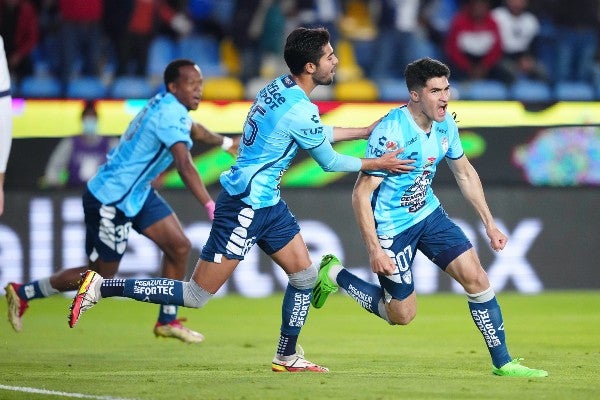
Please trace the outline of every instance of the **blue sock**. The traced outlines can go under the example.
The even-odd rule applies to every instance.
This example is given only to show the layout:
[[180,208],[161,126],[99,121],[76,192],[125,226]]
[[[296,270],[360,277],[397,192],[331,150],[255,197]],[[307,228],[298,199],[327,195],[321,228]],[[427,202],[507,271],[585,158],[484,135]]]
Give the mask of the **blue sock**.
[[509,354],[506,344],[504,326],[501,310],[495,296],[489,300],[481,303],[470,301],[468,303],[473,320],[483,336],[491,356],[493,365],[498,368],[511,361],[512,359]]
[[160,324],[167,324],[175,320],[177,316],[178,309],[178,305],[161,305],[159,309],[159,314],[157,322]]
[[124,293],[125,287],[125,283],[126,279],[104,279],[100,288],[100,292],[103,298],[110,297],[125,297]]
[[282,306],[282,318],[281,333],[277,350],[277,355],[284,356],[296,353],[296,345],[298,336],[302,327],[306,320],[310,305],[312,289],[298,289],[288,283],[284,296]]
[[28,301],[32,299],[42,298],[46,297],[40,289],[39,281],[36,280],[20,286],[16,292],[21,299]]
[[342,269],[337,276],[337,284],[342,288],[360,305],[366,310],[383,318],[379,313],[378,306],[383,297],[383,291],[380,286],[372,284],[361,279],[351,273],[347,269]]
[[[183,282],[175,280],[163,278],[157,278],[153,279],[125,279],[123,283],[123,292],[122,296],[140,301],[148,302],[157,304],[172,305],[184,305],[183,300]],[[104,281],[101,290],[103,296],[107,286],[115,283],[120,280],[110,279]]]

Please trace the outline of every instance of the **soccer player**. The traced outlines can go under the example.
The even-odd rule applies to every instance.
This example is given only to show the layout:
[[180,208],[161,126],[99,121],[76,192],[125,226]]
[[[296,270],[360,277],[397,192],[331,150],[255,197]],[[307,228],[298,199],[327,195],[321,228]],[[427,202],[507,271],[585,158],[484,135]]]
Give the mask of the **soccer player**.
[[[191,246],[176,215],[170,206],[150,185],[173,162],[185,184],[213,220],[214,203],[199,175],[191,157],[192,138],[214,145],[221,144],[232,148],[237,146],[233,139],[213,133],[200,124],[192,121],[188,112],[197,109],[201,99],[203,80],[199,67],[189,60],[181,59],[170,62],[164,72],[164,80],[166,91],[156,94],[133,119],[116,147],[109,152],[107,160],[90,180],[83,195],[86,230],[86,249],[90,265],[60,270],[49,277],[22,284],[10,283],[5,287],[8,306],[8,319],[18,333],[22,328],[22,317],[31,300],[42,298],[61,292],[77,289],[82,275],[89,268],[111,278],[116,272],[127,246],[129,232],[132,228],[152,240],[163,251],[162,273],[165,278],[184,279]],[[189,344],[203,341],[203,335],[185,327],[177,317],[177,306],[162,306],[154,330],[156,336],[177,338]]]
[[6,167],[10,153],[12,138],[12,102],[10,88],[10,78],[4,46],[2,37],[0,35],[0,217],[3,213],[4,209],[4,183]]
[[236,164],[221,175],[222,190],[217,200],[212,230],[190,281],[186,282],[163,279],[104,279],[93,271],[88,271],[71,306],[70,327],[74,326],[82,313],[91,307],[103,297],[120,296],[153,303],[182,305],[189,307],[202,307],[226,281],[251,248],[256,244],[284,270],[290,280],[283,295],[281,332],[271,370],[278,372],[327,372],[328,369],[304,359],[302,351],[296,351],[297,340],[308,313],[312,290],[317,278],[317,263],[312,263],[297,221],[280,195],[280,179],[300,148],[307,151],[325,171],[384,170],[395,173],[410,170],[412,161],[398,159],[399,150],[385,154],[380,158],[364,159],[343,155],[334,151],[330,142],[368,137],[376,123],[364,128],[341,128],[322,125],[317,106],[308,97],[316,86],[332,84],[338,61],[331,46],[329,32],[322,28],[312,29],[296,28],[287,38],[283,55],[291,73],[278,77],[259,91],[246,119]]
[[449,78],[450,70],[444,63],[426,57],[410,63],[405,70],[405,78],[410,97],[408,104],[390,111],[373,131],[368,142],[367,157],[376,157],[394,148],[403,148],[405,157],[415,160],[415,169],[405,174],[395,174],[384,171],[360,172],[353,191],[352,202],[358,224],[366,246],[372,271],[377,274],[380,286],[362,280],[345,269],[334,255],[323,256],[312,299],[313,307],[322,308],[329,294],[341,287],[365,309],[392,325],[407,325],[416,316],[416,297],[411,266],[418,249],[464,287],[472,319],[482,334],[492,359],[494,374],[505,376],[542,377],[549,375],[545,371],[526,367],[510,356],[507,348],[502,314],[493,289],[473,247],[463,232],[447,215],[431,187],[438,163],[445,158],[454,175],[461,191],[480,217],[493,249],[498,252],[506,246],[507,238],[497,227],[486,202],[478,174],[465,156],[460,140],[457,125],[447,110],[450,92]]

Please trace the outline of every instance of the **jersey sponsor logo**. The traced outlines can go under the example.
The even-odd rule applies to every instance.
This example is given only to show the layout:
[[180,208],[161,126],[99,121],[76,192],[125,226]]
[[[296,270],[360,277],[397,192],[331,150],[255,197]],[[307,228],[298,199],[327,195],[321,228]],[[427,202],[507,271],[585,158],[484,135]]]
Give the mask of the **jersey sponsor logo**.
[[414,136],[414,137],[410,139],[410,140],[406,142],[405,147],[407,147],[414,143],[418,140],[418,136]]
[[273,110],[277,109],[280,105],[284,104],[286,100],[284,96],[280,93],[278,83],[274,81],[259,91],[258,97],[269,109]]
[[324,129],[324,127],[322,126],[317,126],[319,127],[311,128],[301,128],[300,131],[305,135],[315,135],[322,134]]
[[350,283],[347,293],[357,302],[364,308],[373,312],[377,311],[372,308],[373,302],[373,297],[363,292],[351,284]]
[[310,119],[311,119],[311,121],[318,124],[319,122],[320,124],[320,119],[319,115],[313,114]]
[[136,295],[140,295],[145,296],[143,300],[145,301],[149,300],[149,296],[154,295],[159,295],[174,296],[174,282],[166,279],[152,279],[150,280],[135,280],[133,288],[133,293]]
[[430,167],[430,166],[434,165],[437,159],[436,157],[427,157],[427,161],[425,165],[424,164],[424,168]]
[[431,184],[431,178],[429,178],[430,172],[425,170],[423,173],[416,178],[414,182],[401,197],[400,202],[402,207],[407,207],[409,212],[413,213],[419,211],[426,203],[426,196],[428,188]]
[[385,148],[387,152],[389,152],[394,151],[398,149],[398,145],[397,142],[389,140],[385,142]]

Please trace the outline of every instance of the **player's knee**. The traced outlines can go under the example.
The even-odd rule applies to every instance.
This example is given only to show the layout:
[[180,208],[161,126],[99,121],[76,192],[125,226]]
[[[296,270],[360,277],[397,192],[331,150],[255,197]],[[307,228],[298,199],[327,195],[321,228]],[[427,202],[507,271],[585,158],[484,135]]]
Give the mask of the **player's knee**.
[[302,290],[308,289],[312,289],[317,281],[317,277],[318,271],[316,265],[312,264],[306,269],[289,275],[289,283],[296,288]]
[[201,308],[212,298],[212,294],[204,289],[200,286],[193,280],[187,282],[183,282],[183,294],[184,306],[194,308]]

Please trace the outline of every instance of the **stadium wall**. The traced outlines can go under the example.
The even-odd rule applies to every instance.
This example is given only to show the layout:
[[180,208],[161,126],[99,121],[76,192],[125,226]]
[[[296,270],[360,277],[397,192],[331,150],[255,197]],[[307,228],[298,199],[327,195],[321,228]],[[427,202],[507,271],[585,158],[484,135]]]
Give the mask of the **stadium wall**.
[[[597,267],[600,251],[597,241],[599,215],[598,191],[589,189],[517,188],[492,187],[487,190],[487,198],[499,225],[510,237],[509,244],[502,252],[496,253],[491,250],[479,221],[457,189],[442,186],[437,192],[447,211],[465,231],[477,249],[483,263],[497,291],[514,290],[524,293],[533,293],[553,289],[600,289],[600,271]],[[31,192],[7,192],[6,205],[7,212],[0,221],[0,288],[10,281],[22,281],[46,276],[62,266],[77,266],[85,263],[83,215],[79,193],[75,191]],[[328,251],[338,254],[348,267],[372,279],[366,254],[351,209],[351,188],[330,188],[326,190],[288,189],[283,195],[301,224],[303,235],[315,261]],[[283,289],[287,279],[256,246],[240,265],[220,295],[233,292],[250,297],[262,297]],[[211,226],[203,211],[187,191],[169,189],[164,195],[177,212],[194,248],[189,267],[190,273]],[[160,251],[142,235],[132,233],[129,248],[124,257],[119,276],[127,277],[146,277],[159,275]],[[429,293],[461,290],[419,253],[414,268],[414,279],[418,293]]]

